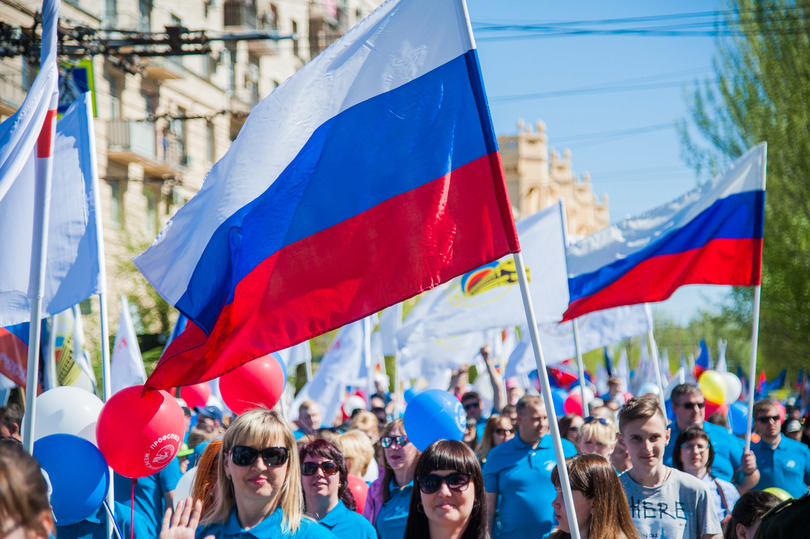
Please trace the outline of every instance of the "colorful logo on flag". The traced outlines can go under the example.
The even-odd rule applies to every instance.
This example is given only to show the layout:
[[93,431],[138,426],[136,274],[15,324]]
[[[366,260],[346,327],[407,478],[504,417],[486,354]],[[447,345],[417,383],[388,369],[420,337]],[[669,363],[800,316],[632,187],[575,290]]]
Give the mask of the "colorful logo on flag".
[[[464,275],[450,286],[447,292],[449,301],[455,306],[463,307],[493,302],[502,297],[514,286],[518,284],[518,278],[514,259],[510,257],[505,260],[495,261],[480,267]],[[529,268],[526,267],[527,278],[529,278]]]

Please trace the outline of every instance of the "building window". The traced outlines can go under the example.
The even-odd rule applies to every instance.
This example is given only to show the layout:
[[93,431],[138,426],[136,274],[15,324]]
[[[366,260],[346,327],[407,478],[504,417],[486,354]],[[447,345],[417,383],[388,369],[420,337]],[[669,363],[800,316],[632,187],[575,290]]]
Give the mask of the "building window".
[[215,131],[215,126],[212,121],[208,121],[206,124],[207,158],[210,163],[214,163],[216,160]]
[[123,206],[123,196],[121,182],[120,180],[113,180],[109,182],[111,189],[111,220],[114,226],[119,229],[123,228],[124,223]]
[[299,56],[299,45],[298,28],[298,24],[296,21],[292,21],[292,32],[294,36],[292,41],[293,43],[293,51],[294,55]]
[[143,32],[149,32],[151,29],[151,20],[152,4],[152,0],[138,0],[139,12],[139,30]]
[[115,75],[109,75],[110,101],[110,117],[114,120],[120,119],[121,115],[121,102],[123,87],[123,80]]
[[144,194],[147,200],[146,217],[146,226],[147,234],[153,236],[157,235],[159,224],[159,214],[158,210],[159,204],[159,191],[151,187],[144,187]]

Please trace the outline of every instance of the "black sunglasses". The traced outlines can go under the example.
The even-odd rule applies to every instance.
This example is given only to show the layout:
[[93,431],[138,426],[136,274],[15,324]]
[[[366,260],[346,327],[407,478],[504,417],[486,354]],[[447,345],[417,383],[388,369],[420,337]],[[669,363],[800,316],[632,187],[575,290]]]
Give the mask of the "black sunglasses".
[[409,440],[406,435],[396,436],[397,437],[385,436],[380,439],[380,443],[383,448],[389,448],[393,444],[403,447],[409,443]]
[[605,426],[609,426],[612,424],[611,420],[605,418],[589,416],[584,419],[584,424],[588,424],[596,422],[600,423],[600,424]]
[[301,472],[303,476],[311,476],[315,474],[319,468],[323,471],[324,475],[331,476],[336,474],[339,472],[338,465],[333,461],[325,461],[320,463],[312,462],[306,462],[301,464]]
[[756,420],[762,423],[768,423],[772,420],[775,424],[779,421],[780,417],[777,415],[773,416],[761,416],[756,418]]
[[430,474],[416,478],[421,492],[425,494],[432,494],[438,491],[441,487],[442,483],[446,483],[449,489],[458,492],[466,491],[472,477],[468,474],[460,472],[454,472],[446,476],[441,476],[434,474]]
[[266,466],[273,467],[283,465],[288,461],[289,453],[287,447],[272,447],[261,449],[257,449],[252,447],[239,445],[232,448],[229,453],[234,464],[238,466],[248,466],[254,464],[260,454]]
[[468,403],[463,405],[463,406],[465,410],[469,410],[475,408],[480,408],[480,402],[476,401],[474,402],[468,402]]
[[496,429],[495,428],[495,433],[502,436],[507,436],[505,435],[515,432],[511,429],[500,428]]
[[704,409],[705,407],[705,402],[701,402],[697,403],[683,403],[680,405],[684,408],[689,409],[695,409],[695,407],[699,408],[700,409]]

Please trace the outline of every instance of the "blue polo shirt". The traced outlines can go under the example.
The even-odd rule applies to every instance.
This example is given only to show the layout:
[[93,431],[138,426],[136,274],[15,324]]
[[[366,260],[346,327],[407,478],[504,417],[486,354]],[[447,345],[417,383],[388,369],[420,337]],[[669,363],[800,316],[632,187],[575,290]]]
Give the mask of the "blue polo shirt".
[[[557,493],[551,481],[551,472],[557,464],[551,435],[543,436],[536,448],[522,441],[518,434],[513,438],[491,449],[483,469],[485,490],[489,493],[498,493],[498,498],[492,535],[493,539],[535,537],[541,536],[552,529],[554,523],[552,503]],[[575,446],[563,438],[563,451],[566,458],[573,456],[577,452]]]
[[[148,537],[159,537],[164,513],[166,508],[164,494],[175,490],[178,482],[182,475],[179,465],[179,461],[176,457],[171,460],[169,464],[157,473],[136,480],[135,487],[134,511],[141,516],[148,531]],[[132,496],[132,480],[115,472],[114,487],[114,500],[130,508]]]
[[773,449],[770,445],[763,441],[752,444],[751,448],[757,458],[757,465],[760,472],[760,479],[754,489],[763,490],[770,487],[775,487],[785,490],[794,498],[798,498],[808,493],[807,485],[810,485],[810,449],[804,444],[782,435],[777,447]]
[[408,517],[411,494],[414,486],[413,480],[401,488],[397,486],[394,480],[390,480],[389,487],[390,497],[382,506],[376,519],[375,525],[378,537],[381,539],[403,539]]
[[377,539],[377,533],[375,529],[368,520],[356,512],[349,510],[344,504],[339,499],[337,505],[324,516],[318,523],[330,530],[338,539]]
[[[711,469],[711,476],[731,482],[737,470],[742,467],[742,458],[744,447],[744,441],[731,434],[723,427],[704,421],[703,429],[707,434],[714,450],[714,458]],[[666,447],[664,455],[664,464],[673,467],[672,455],[677,437],[681,431],[676,422],[672,422],[669,426],[671,431],[670,440]]]
[[213,524],[203,527],[198,527],[195,535],[196,539],[203,539],[209,535],[213,535],[218,539],[335,539],[334,535],[328,530],[310,518],[305,517],[301,519],[298,531],[294,533],[282,531],[282,524],[283,516],[281,508],[277,509],[256,526],[248,530],[243,529],[238,520],[236,509],[234,507],[227,521],[223,523]]
[[[62,539],[107,539],[106,529],[107,513],[103,503],[94,514],[79,522],[64,526],[57,525],[57,538]],[[131,511],[129,507],[115,501],[115,519],[124,538],[131,539],[133,528],[130,524]],[[134,529],[134,538],[150,537],[144,521],[139,514],[135,512]]]

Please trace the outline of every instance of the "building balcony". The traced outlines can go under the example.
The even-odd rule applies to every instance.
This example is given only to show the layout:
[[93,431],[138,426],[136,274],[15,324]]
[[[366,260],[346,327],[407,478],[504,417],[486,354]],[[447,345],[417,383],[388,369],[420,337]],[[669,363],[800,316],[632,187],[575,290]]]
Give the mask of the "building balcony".
[[184,68],[169,58],[151,58],[145,61],[144,70],[145,74],[150,78],[154,80],[161,81],[181,79],[185,76]]
[[254,2],[242,0],[225,0],[223,7],[224,19],[224,27],[231,29],[237,28],[254,30],[258,28],[258,16],[256,6]]
[[125,163],[137,163],[141,165],[145,173],[154,177],[180,176],[186,169],[189,162],[189,158],[183,143],[171,134],[158,137],[153,123],[127,120],[113,120],[108,123],[109,128],[108,137],[108,157],[113,160]]

